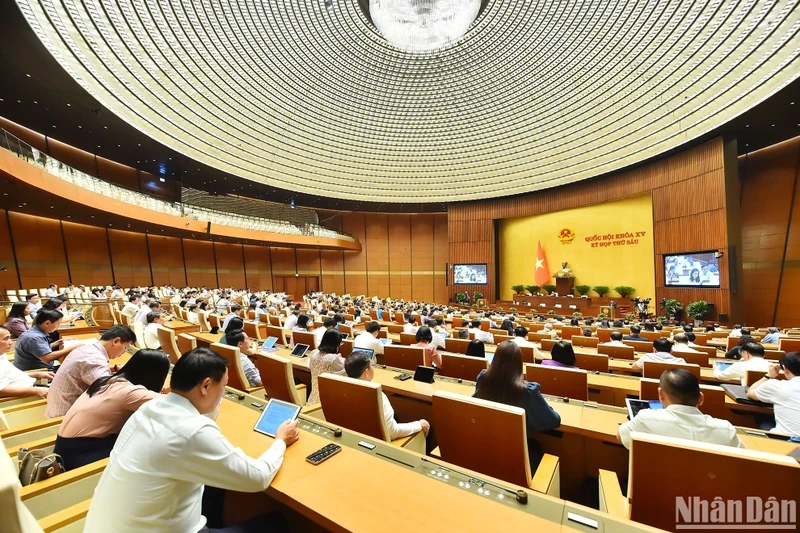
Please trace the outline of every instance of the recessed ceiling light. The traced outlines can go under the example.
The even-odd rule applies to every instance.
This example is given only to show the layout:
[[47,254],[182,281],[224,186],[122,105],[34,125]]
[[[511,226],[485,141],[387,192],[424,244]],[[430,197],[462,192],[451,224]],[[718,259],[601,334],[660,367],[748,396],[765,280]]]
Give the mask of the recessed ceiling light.
[[747,123],[745,127],[748,128],[751,126],[748,124]]
[[71,107],[71,104],[69,103],[65,104],[69,107]]
[[26,73],[26,77],[31,78],[31,75],[28,73]]

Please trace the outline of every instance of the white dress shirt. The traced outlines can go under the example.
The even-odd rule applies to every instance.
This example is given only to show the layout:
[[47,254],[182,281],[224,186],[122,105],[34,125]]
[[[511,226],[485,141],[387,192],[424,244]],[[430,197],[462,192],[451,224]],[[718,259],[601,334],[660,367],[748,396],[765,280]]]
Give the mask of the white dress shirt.
[[126,302],[121,312],[121,313],[129,318],[132,323],[134,321],[135,317],[139,310],[139,306],[131,302]]
[[134,319],[134,323],[139,322],[146,326],[147,322],[146,317],[150,313],[151,309],[148,305],[143,305],[138,309]]
[[736,432],[735,427],[728,421],[714,418],[704,414],[696,407],[673,404],[661,410],[649,409],[642,410],[630,421],[620,426],[619,432],[623,445],[630,450],[631,443],[631,432],[635,431],[645,433],[690,440],[700,442],[737,447],[744,447]]
[[416,334],[417,330],[419,329],[418,326],[414,325],[410,323],[405,323],[403,327],[403,332],[405,333]]
[[299,316],[297,315],[291,314],[285,321],[283,327],[290,330],[294,328],[297,324]]
[[737,338],[742,336],[741,329],[734,329],[733,331],[732,329],[728,336],[731,337]]
[[51,288],[50,288],[45,291],[45,296],[49,298],[53,298],[59,295],[56,290]]
[[390,439],[393,440],[411,435],[418,432],[422,431],[422,427],[419,421],[417,421],[406,423],[399,423],[395,421],[393,408],[388,398],[385,393],[381,392],[384,417],[385,422],[390,434]]
[[164,397],[153,400],[140,407],[123,427],[95,491],[85,523],[84,533],[106,533],[112,530],[116,533],[199,532],[207,523],[201,512],[203,485],[208,484],[222,489],[243,492],[256,492],[266,490],[282,463],[285,450],[285,443],[278,439],[257,459],[249,458],[241,449],[233,447],[220,431],[215,422],[199,413],[189,400],[175,393],[170,393]]
[[800,377],[795,377],[790,380],[771,379],[759,386],[755,392],[758,400],[773,404],[776,423],[775,432],[790,434],[796,436],[800,436]]
[[239,316],[232,312],[226,315],[223,322],[222,326],[222,330],[225,331],[227,328],[229,324],[232,319]]
[[669,353],[663,352],[655,352],[653,353],[647,353],[640,358],[633,364],[632,369],[642,371],[644,363],[649,361],[667,363],[686,364],[686,361],[682,358],[676,357]]
[[354,348],[370,349],[374,350],[374,354],[384,354],[384,345],[371,333],[364,331],[354,338]]
[[0,392],[7,387],[11,386],[20,387],[32,387],[36,380],[26,373],[20,370],[8,361],[7,354],[0,354]]
[[149,323],[145,328],[143,332],[144,337],[144,341],[147,349],[160,349],[160,341],[158,337],[158,330],[159,324],[155,323]]
[[492,334],[488,332],[483,331],[477,328],[469,328],[468,331],[473,334],[475,339],[483,342],[492,344],[494,343],[494,339]]
[[514,343],[521,347],[531,347],[536,348],[536,345],[532,342],[527,340],[526,338],[522,337],[515,336],[513,339],[511,339]]
[[619,341],[613,340],[608,342],[602,343],[602,345],[607,346],[615,346],[624,347],[628,346],[623,341]]
[[684,353],[701,354],[701,352],[692,348],[687,344],[675,343],[672,348],[672,352]]
[[741,380],[741,385],[745,387],[747,371],[752,370],[767,372],[769,369],[769,364],[763,357],[752,357],[748,360],[735,362],[726,369],[722,370],[716,364],[714,367],[714,377],[722,381],[728,381],[736,379]]
[[317,348],[319,347],[322,341],[322,338],[327,330],[324,325],[319,327],[313,330],[316,345],[314,346]]

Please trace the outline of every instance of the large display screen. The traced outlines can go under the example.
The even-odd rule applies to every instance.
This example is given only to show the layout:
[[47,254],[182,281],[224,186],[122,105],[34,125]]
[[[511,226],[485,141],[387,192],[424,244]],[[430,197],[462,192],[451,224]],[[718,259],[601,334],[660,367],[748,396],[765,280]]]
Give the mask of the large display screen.
[[718,260],[714,251],[700,252],[668,255],[664,255],[664,266],[666,286],[679,287],[691,287],[700,286],[714,288],[720,288],[720,276]]
[[479,284],[483,285],[488,283],[487,264],[455,264],[453,267],[453,280],[455,284]]

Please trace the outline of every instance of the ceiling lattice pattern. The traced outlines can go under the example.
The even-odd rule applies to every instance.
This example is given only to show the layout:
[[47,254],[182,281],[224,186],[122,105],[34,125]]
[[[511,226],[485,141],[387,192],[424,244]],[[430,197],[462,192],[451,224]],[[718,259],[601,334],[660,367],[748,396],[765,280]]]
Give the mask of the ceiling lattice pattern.
[[64,68],[98,100],[129,123],[165,145],[223,171],[285,189],[343,199],[387,202],[458,201],[523,193],[595,176],[653,157],[713,130],[770,96],[800,75],[800,11],[795,0],[610,0],[490,0],[464,37],[448,49],[428,54],[410,54],[394,49],[373,26],[355,0],[16,0],[32,28]]

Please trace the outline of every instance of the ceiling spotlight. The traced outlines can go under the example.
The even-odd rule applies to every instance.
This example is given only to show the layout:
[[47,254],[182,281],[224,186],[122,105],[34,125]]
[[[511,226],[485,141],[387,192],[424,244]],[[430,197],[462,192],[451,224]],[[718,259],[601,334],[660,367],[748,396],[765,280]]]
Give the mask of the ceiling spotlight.
[[324,3],[325,7],[328,9],[334,8],[333,7],[333,0],[325,0]]
[[165,178],[161,177],[160,179],[159,177],[159,181],[163,183],[165,183],[166,179],[165,181]]

